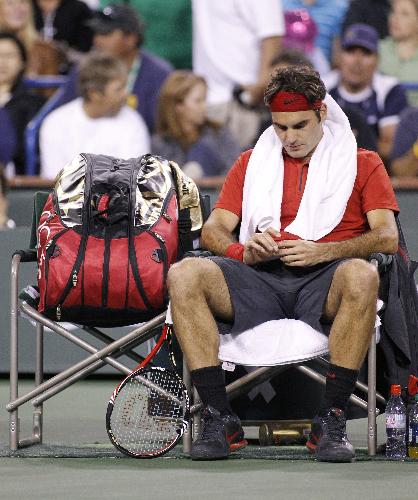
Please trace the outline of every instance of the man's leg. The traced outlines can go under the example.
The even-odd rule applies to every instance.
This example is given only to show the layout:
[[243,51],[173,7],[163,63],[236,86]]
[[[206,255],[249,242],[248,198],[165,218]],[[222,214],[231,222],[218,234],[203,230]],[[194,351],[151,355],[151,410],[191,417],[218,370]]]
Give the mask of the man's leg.
[[[376,306],[379,283],[379,278],[377,270],[374,266],[360,259],[353,259],[340,265],[335,272],[328,296],[325,308],[325,316],[333,321],[329,341],[330,358],[331,364],[348,373],[352,372],[355,377],[350,394],[344,394],[343,410],[345,410],[349,398],[354,387],[358,372],[365,358],[373,331],[376,315]],[[332,376],[329,381],[336,380]]]
[[197,258],[186,258],[170,268],[168,276],[168,285],[171,304],[171,308],[176,334],[185,356],[190,370],[198,369],[218,364],[219,336],[217,325],[214,316],[227,321],[233,319],[233,310],[229,293],[222,271],[216,264],[209,259]]
[[349,461],[354,455],[353,449],[346,439],[345,432],[345,414],[349,398],[353,391],[358,375],[358,371],[365,357],[373,330],[376,314],[376,305],[379,283],[379,276],[375,267],[363,260],[357,259],[352,259],[341,264],[335,272],[325,306],[324,316],[333,322],[329,339],[330,360],[331,364],[327,374],[325,396],[320,414],[324,433],[317,450],[318,458],[323,460],[338,461]]
[[218,359],[219,343],[219,335],[215,317],[228,321],[233,319],[233,309],[228,289],[222,272],[218,266],[209,259],[193,258],[183,260],[170,268],[168,280],[171,308],[176,335],[191,373],[191,379],[198,392],[204,406],[202,435],[192,446],[191,455],[192,459],[213,459],[224,458],[230,453],[230,446],[237,448],[246,444],[238,417],[232,414],[226,394],[223,371]]

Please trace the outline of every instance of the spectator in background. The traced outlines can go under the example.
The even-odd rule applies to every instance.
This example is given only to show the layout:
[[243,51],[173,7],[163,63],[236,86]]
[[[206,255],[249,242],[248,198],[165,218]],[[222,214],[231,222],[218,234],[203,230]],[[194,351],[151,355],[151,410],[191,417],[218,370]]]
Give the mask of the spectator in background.
[[323,79],[328,91],[343,109],[350,106],[362,114],[368,123],[373,129],[378,139],[378,145],[377,150],[382,157],[387,160],[391,151],[394,133],[399,119],[399,114],[407,105],[406,94],[395,78],[377,73],[378,59],[378,35],[375,29],[367,25],[358,23],[349,27],[343,37],[339,71],[335,70],[327,75]]
[[401,113],[400,121],[396,131],[391,156],[391,174],[396,177],[411,176],[418,176],[418,108],[410,108]]
[[[258,110],[247,109],[260,101],[269,76],[269,69],[273,58],[281,48],[281,37],[284,33],[284,22],[279,0],[239,0],[192,0],[193,28],[193,71],[204,77],[208,86],[208,116],[227,125],[241,148],[252,144],[257,134],[260,124],[260,115]],[[237,96],[241,91],[247,106],[242,106],[234,97],[234,88]]]
[[283,46],[287,48],[295,48],[304,53],[311,63],[314,68],[322,75],[328,73],[331,68],[329,63],[322,51],[315,43],[318,31],[316,24],[306,9],[286,10],[284,14],[286,31],[283,40]]
[[[379,47],[379,51],[380,61],[379,68],[382,73],[396,77],[401,82],[416,83],[418,87],[418,0],[393,0],[391,11],[389,17],[389,32],[390,36],[381,41]],[[407,90],[408,100],[410,105],[418,106],[418,90]]]
[[[144,48],[154,54],[167,60],[177,69],[190,69],[192,66],[192,23],[191,4],[190,0],[130,0],[129,3],[144,21],[146,28],[147,36],[144,42]],[[126,0],[101,0],[100,5],[104,7],[111,3],[126,3]]]
[[128,75],[126,66],[120,61],[108,55],[94,53],[85,58],[80,67],[78,81],[81,97],[55,110],[46,117],[40,130],[41,176],[52,180],[59,171],[79,153],[105,154],[117,157],[127,158],[140,156],[149,152],[149,135],[143,120],[137,112],[126,106],[126,82]]
[[347,28],[353,24],[362,23],[369,25],[375,28],[380,38],[385,38],[388,34],[388,17],[390,9],[390,0],[351,0],[343,23],[342,32],[343,34]]
[[[96,13],[90,23],[94,32],[93,43],[96,50],[114,56],[123,62],[129,71],[127,83],[128,105],[137,110],[142,116],[150,133],[154,130],[155,118],[160,87],[172,70],[171,64],[141,49],[144,39],[144,25],[133,9],[127,5],[109,5],[100,12]],[[63,93],[56,105],[62,105],[74,99],[78,94],[76,82],[77,78],[78,68],[74,68],[70,74],[68,80],[63,89]]]
[[227,128],[222,126],[218,123],[208,119],[206,102],[207,86],[203,78],[185,70],[173,71],[162,86],[158,105],[157,124],[157,132],[152,138],[152,152],[177,162],[185,173],[194,179],[206,176],[218,176],[226,174],[240,150]]
[[12,33],[24,44],[27,54],[26,74],[30,76],[59,74],[62,68],[67,68],[65,54],[60,49],[51,42],[41,40],[34,26],[32,6],[31,0],[0,0],[0,31],[4,31]]
[[43,40],[60,42],[65,49],[70,59],[76,59],[79,52],[87,52],[91,47],[93,34],[91,28],[87,25],[87,21],[92,17],[92,12],[85,2],[78,0],[33,0],[35,26],[40,35]]
[[[2,129],[4,133],[7,124],[6,120],[8,119],[13,127],[13,132],[5,132],[10,137],[9,133],[15,136],[16,145],[12,160],[14,164],[14,171],[10,174],[23,175],[25,172],[25,161],[24,138],[25,129],[30,120],[32,119],[45,102],[45,99],[37,94],[35,94],[22,83],[22,78],[25,71],[25,67],[27,60],[26,50],[22,42],[14,34],[0,32],[0,109],[4,113],[5,119]],[[2,138],[6,141],[14,139]]]
[[318,35],[315,42],[316,46],[320,48],[330,63],[337,64],[340,45],[340,37],[342,30],[342,23],[348,7],[348,0],[282,0],[283,7],[285,11],[296,9],[306,9],[316,24],[318,31]]

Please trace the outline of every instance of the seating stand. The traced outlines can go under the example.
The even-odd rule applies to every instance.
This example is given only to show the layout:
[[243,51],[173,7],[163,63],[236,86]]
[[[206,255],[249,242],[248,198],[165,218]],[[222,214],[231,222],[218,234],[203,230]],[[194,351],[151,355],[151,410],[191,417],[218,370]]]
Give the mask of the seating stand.
[[[42,443],[42,430],[43,402],[64,390],[77,381],[107,364],[115,368],[124,375],[130,374],[132,369],[117,361],[120,356],[127,355],[138,363],[143,359],[136,353],[132,349],[155,336],[155,328],[163,325],[166,313],[164,312],[117,340],[113,339],[97,329],[84,327],[83,329],[106,344],[102,349],[98,349],[89,343],[81,339],[60,324],[45,317],[27,303],[19,301],[18,294],[19,289],[18,282],[20,262],[36,260],[36,251],[18,252],[13,256],[11,271],[11,316],[10,339],[10,400],[6,408],[9,413],[9,444],[12,451],[19,448]],[[47,381],[43,381],[43,337],[44,327],[47,327],[90,353],[88,357],[64,370]],[[19,341],[18,318],[23,314],[28,317],[36,323],[35,388],[19,397],[18,347]],[[31,400],[34,407],[33,415],[32,436],[20,439],[18,408]]]

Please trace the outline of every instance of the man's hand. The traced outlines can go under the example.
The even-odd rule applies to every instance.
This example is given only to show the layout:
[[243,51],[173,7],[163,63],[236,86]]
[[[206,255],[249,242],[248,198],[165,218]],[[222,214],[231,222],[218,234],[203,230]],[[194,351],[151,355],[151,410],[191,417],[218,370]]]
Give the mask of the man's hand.
[[270,227],[262,233],[257,233],[247,240],[244,246],[243,262],[249,265],[253,265],[257,263],[264,262],[278,257],[278,249],[279,251],[278,243],[274,238],[280,238],[280,232]]
[[302,267],[311,266],[331,260],[329,253],[327,244],[304,240],[286,240],[276,243],[278,247],[276,254],[285,265],[292,266],[298,266]]

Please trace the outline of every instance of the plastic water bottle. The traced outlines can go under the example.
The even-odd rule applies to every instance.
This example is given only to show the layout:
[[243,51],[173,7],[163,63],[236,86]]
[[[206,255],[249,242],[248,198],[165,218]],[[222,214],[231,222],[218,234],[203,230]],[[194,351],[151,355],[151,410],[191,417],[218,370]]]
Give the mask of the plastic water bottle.
[[386,457],[391,459],[400,460],[404,459],[406,456],[406,408],[401,396],[401,385],[391,385],[391,396],[387,404],[385,412],[386,414],[386,432],[387,436],[386,449]]
[[418,394],[416,394],[414,403],[411,407],[409,411],[409,419],[408,452],[408,456],[412,458],[418,458]]

